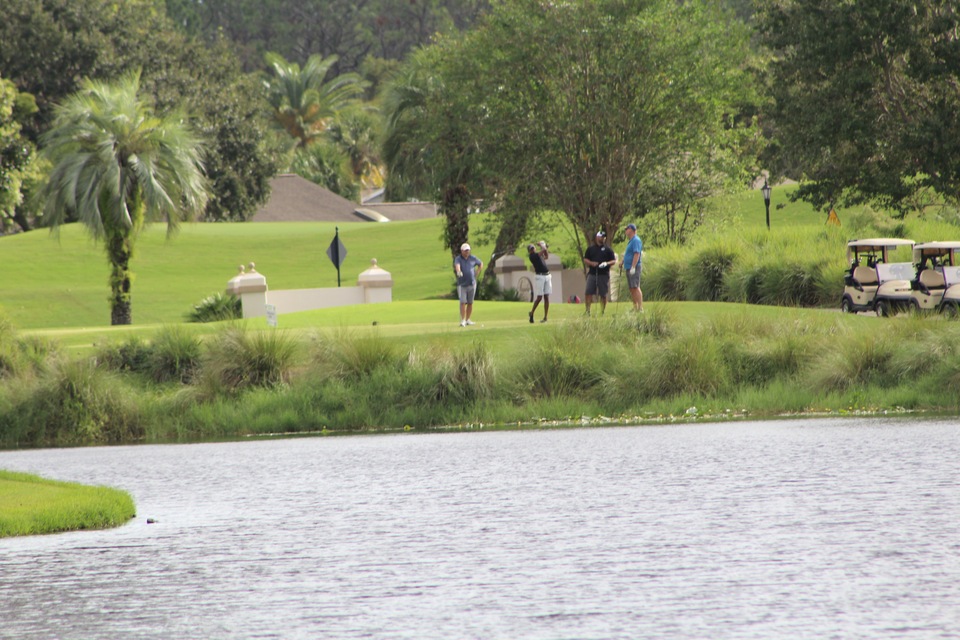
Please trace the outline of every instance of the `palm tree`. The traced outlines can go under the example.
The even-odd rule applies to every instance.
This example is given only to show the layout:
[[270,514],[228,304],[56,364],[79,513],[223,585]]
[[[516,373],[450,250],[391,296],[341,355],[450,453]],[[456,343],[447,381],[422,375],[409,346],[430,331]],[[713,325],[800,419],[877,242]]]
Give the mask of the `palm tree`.
[[480,177],[476,158],[478,150],[468,130],[468,104],[464,103],[465,98],[447,81],[442,68],[443,51],[436,47],[415,51],[386,88],[383,97],[383,110],[385,121],[382,156],[387,169],[387,186],[391,199],[406,198],[412,195],[437,200],[439,212],[446,217],[444,239],[452,255],[457,255],[461,244],[467,240],[469,229],[468,214],[472,202],[480,190]]
[[343,110],[325,132],[330,141],[344,152],[349,159],[350,168],[355,180],[365,188],[382,187],[384,182],[383,171],[380,161],[380,151],[381,123],[378,111],[373,106],[357,106]]
[[330,69],[338,59],[336,55],[323,58],[318,55],[311,55],[302,70],[298,64],[289,62],[278,53],[268,52],[265,58],[274,75],[265,81],[270,103],[274,111],[274,118],[278,125],[297,141],[297,147],[304,147],[325,130],[340,111],[353,104],[364,91],[366,84],[357,73],[349,73],[340,75],[327,82],[323,82]]
[[66,221],[69,214],[75,215],[97,241],[103,240],[111,269],[110,282],[111,325],[132,323],[130,262],[136,238],[146,222],[164,220],[171,234],[182,220],[191,218],[202,211],[208,198],[207,184],[203,174],[200,144],[180,114],[155,115],[151,105],[139,98],[140,74],[133,73],[114,83],[84,81],[80,90],[55,109],[53,127],[42,138],[43,151],[54,165],[43,193],[45,222],[55,229]]

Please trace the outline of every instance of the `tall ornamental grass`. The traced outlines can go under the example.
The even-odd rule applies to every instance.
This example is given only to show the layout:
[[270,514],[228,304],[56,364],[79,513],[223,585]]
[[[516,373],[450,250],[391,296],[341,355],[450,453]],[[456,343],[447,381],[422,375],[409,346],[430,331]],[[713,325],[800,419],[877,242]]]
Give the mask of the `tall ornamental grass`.
[[[3,378],[0,387],[0,443],[4,446],[102,444],[115,442],[197,440],[256,434],[473,426],[492,423],[521,424],[581,423],[591,417],[694,417],[894,409],[957,410],[960,403],[960,324],[937,316],[905,315],[885,320],[825,311],[790,312],[739,306],[722,308],[650,303],[645,313],[613,312],[601,317],[571,319],[530,330],[525,324],[505,343],[503,330],[440,334],[396,340],[373,330],[318,332],[306,338],[276,330],[254,330],[245,325],[228,325],[201,343],[166,326],[151,337],[101,347],[71,362],[52,356],[46,367]],[[199,369],[191,376],[173,375],[158,382],[155,363],[160,353],[173,360],[162,367],[176,374],[181,351]]]
[[253,331],[242,325],[231,325],[215,335],[209,342],[203,357],[202,370],[203,378],[206,384],[227,392],[253,387],[275,387],[288,382],[297,360],[298,345],[293,337],[281,331]]
[[4,411],[0,412],[0,442],[7,446],[62,446],[88,444],[105,444],[140,441],[145,436],[145,426],[141,414],[141,407],[148,402],[116,374],[99,368],[89,359],[59,363],[52,366],[48,374],[35,381],[26,380],[7,389]]

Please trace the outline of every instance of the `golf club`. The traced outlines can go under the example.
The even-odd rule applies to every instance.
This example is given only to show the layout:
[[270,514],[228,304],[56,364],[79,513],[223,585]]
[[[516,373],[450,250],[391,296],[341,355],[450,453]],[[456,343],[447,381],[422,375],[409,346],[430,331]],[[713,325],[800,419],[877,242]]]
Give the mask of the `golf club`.
[[622,289],[623,262],[621,260],[620,264],[618,277],[617,284],[617,298],[615,311],[615,315],[619,316],[620,305]]

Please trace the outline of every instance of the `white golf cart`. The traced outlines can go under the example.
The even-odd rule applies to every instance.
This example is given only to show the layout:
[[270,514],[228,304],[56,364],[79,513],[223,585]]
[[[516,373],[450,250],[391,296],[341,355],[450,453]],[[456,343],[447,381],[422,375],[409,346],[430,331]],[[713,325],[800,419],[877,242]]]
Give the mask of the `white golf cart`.
[[917,271],[917,276],[910,283],[910,298],[909,303],[911,311],[942,311],[944,298],[949,286],[948,277],[957,283],[956,253],[960,248],[960,242],[923,242],[913,246],[913,263]]
[[911,282],[912,289],[909,303],[910,309],[917,312],[926,311],[945,312],[955,316],[960,308],[960,266],[957,266],[957,253],[960,249],[960,242],[929,242],[915,245],[913,249],[913,260],[917,270],[917,278]]
[[[851,268],[845,274],[845,285],[841,303],[841,310],[846,313],[852,313],[860,311],[877,311],[878,315],[883,315],[877,305],[878,299],[882,301],[885,312],[889,312],[891,302],[886,301],[902,294],[908,297],[910,292],[910,281],[914,276],[913,266],[910,262],[898,263],[890,263],[891,255],[897,248],[915,245],[912,240],[891,238],[871,238],[847,242],[847,258]],[[877,298],[882,291],[885,297]]]

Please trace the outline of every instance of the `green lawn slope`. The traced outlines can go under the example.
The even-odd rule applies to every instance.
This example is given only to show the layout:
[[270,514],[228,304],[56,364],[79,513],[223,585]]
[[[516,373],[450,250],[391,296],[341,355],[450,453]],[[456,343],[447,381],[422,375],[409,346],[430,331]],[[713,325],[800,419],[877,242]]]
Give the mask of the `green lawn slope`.
[[97,529],[118,526],[130,520],[135,514],[134,502],[128,493],[115,489],[48,480],[33,475],[0,470],[0,537],[41,534],[87,529]]
[[[332,287],[337,285],[337,272],[325,254],[337,228],[348,253],[341,271],[341,285],[352,287],[373,258],[394,277],[394,301],[433,300],[448,295],[452,287],[450,258],[442,244],[442,218],[407,222],[342,224],[286,222],[280,223],[188,224],[169,239],[162,225],[148,227],[138,240],[133,261],[133,328],[181,321],[194,305],[212,293],[222,292],[241,264],[255,263],[272,289]],[[0,270],[5,275],[0,291],[0,308],[20,330],[105,328],[109,325],[108,270],[102,246],[95,244],[81,226],[74,224],[62,227],[56,235],[44,229],[0,238]],[[723,219],[745,228],[764,226],[764,207],[758,190],[717,199],[714,204]],[[775,229],[808,225],[821,225],[823,216],[805,204],[787,202],[788,189],[774,189],[771,226]],[[568,226],[556,221],[544,235],[556,253],[567,258],[577,253]],[[472,222],[474,253],[486,261],[492,252],[492,243],[485,241],[486,216],[476,216]]]

